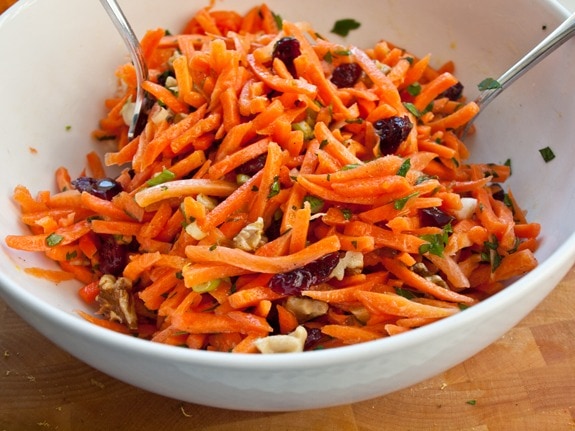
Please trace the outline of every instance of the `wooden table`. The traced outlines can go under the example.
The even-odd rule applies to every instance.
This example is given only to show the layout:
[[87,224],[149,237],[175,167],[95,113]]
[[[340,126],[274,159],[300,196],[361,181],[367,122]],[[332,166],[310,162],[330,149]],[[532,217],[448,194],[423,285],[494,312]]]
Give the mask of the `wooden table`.
[[[467,361],[442,374],[412,387],[381,398],[334,408],[284,413],[237,412],[195,405],[149,393],[116,380],[86,365],[60,349],[29,326],[0,300],[0,430],[106,430],[110,429],[167,430],[335,430],[507,430],[575,430],[575,267],[547,299],[517,326],[495,343]],[[16,0],[0,0],[0,13],[11,4]]]

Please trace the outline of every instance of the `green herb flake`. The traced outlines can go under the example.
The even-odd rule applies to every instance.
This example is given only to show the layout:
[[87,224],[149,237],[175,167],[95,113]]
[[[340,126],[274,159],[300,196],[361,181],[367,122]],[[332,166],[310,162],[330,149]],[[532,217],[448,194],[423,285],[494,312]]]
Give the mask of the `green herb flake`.
[[310,210],[312,214],[315,214],[320,212],[323,208],[324,204],[324,200],[318,197],[311,195],[306,195],[304,199],[304,202],[308,202],[310,206]]
[[452,233],[452,229],[451,224],[447,224],[444,228],[442,234],[434,234],[422,235],[420,238],[428,242],[423,244],[419,247],[419,253],[422,254],[429,253],[438,256],[442,258],[444,250],[449,238],[449,234]]
[[405,177],[411,167],[411,163],[409,158],[405,159],[400,167],[397,172],[396,175],[403,177]]
[[404,208],[408,201],[412,198],[418,196],[419,192],[415,192],[402,198],[398,199],[394,201],[394,209],[398,210],[398,211]]
[[512,164],[511,159],[507,159],[504,163],[504,167],[505,166],[509,167],[509,172],[511,176],[512,173]]
[[77,256],[77,251],[73,250],[75,251],[69,252],[67,252],[65,257],[66,261],[69,261],[75,259]]
[[72,128],[72,126],[70,125],[66,125],[65,128],[66,131],[70,131]]
[[361,124],[363,123],[363,119],[361,118],[357,118],[353,119],[347,119],[344,121],[348,124]]
[[542,157],[546,164],[552,160],[556,157],[554,153],[550,147],[546,147],[539,150],[539,151]]
[[268,199],[273,197],[279,194],[280,190],[280,187],[279,178],[277,175],[275,178],[274,176],[274,180],[270,187],[270,189],[268,195]]
[[501,88],[501,84],[495,79],[491,78],[486,78],[478,84],[478,89],[481,91],[489,90],[493,90]]
[[394,289],[396,293],[397,294],[407,299],[412,299],[416,297],[416,295],[410,290],[403,288],[399,287],[395,287]]
[[162,172],[153,177],[146,182],[147,185],[151,187],[165,183],[175,179],[176,175],[172,172],[169,170],[164,168]]
[[403,104],[406,109],[416,117],[419,118],[422,116],[422,112],[420,112],[418,108],[412,103],[408,102],[404,102]]
[[272,11],[272,15],[276,24],[276,25],[278,28],[278,30],[282,30],[283,28],[283,21],[282,17],[278,14],[277,14]]
[[417,82],[410,84],[407,88],[407,93],[414,97],[420,94],[422,88],[420,84]]
[[217,248],[217,244],[214,244],[209,247],[209,251],[213,251]]
[[54,247],[61,243],[64,239],[65,238],[61,235],[55,233],[49,234],[45,240],[47,246],[50,247]]
[[471,400],[466,401],[466,404],[472,405],[476,405],[477,401],[473,399]]
[[351,220],[352,216],[352,211],[349,209],[343,208],[345,209],[341,209],[341,211],[345,220]]
[[334,24],[333,29],[332,27],[331,32],[340,36],[345,37],[349,34],[350,31],[358,29],[362,24],[354,19],[349,18],[347,19],[343,19],[337,20]]
[[344,165],[342,168],[343,171],[350,170],[354,169],[360,166],[360,164],[346,164],[348,165]]
[[332,55],[331,51],[327,51],[325,55],[323,56],[323,60],[330,64],[333,62],[333,53]]

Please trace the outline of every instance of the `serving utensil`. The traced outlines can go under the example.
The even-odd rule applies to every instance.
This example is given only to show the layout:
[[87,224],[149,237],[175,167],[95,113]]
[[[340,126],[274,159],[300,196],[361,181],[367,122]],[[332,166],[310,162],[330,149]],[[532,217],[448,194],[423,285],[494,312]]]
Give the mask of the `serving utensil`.
[[145,111],[146,99],[142,84],[147,78],[148,72],[145,62],[142,49],[138,39],[116,0],[99,0],[111,19],[117,30],[120,34],[128,50],[135,68],[137,81],[136,94],[133,111],[127,137],[131,140],[140,133],[145,123],[146,118]]
[[496,80],[491,80],[491,85],[485,81],[487,88],[483,89],[475,101],[481,109],[465,127],[461,135],[461,139],[465,138],[472,124],[480,113],[485,109],[488,104],[519,78],[572,37],[575,33],[575,13],[573,13],[561,24],[538,44],[512,66]]

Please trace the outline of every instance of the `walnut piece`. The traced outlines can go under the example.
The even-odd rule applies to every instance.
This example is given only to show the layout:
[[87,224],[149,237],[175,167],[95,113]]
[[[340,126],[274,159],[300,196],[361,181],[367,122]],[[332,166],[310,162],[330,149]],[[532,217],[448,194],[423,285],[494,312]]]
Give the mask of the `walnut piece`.
[[137,319],[134,302],[131,294],[132,284],[130,280],[124,277],[117,277],[107,274],[101,277],[99,281],[100,292],[96,300],[100,306],[98,313],[103,315],[108,319],[112,321],[116,321],[126,325],[131,330],[137,329]]
[[259,216],[256,221],[245,226],[233,239],[234,247],[246,251],[254,251],[266,242],[267,238],[263,235],[264,227],[264,220]]
[[255,340],[254,343],[258,350],[263,354],[280,353],[285,353],[302,352],[304,347],[305,341],[307,337],[307,330],[302,326],[298,326],[294,331],[286,335],[275,335],[269,336]]
[[310,298],[296,297],[290,296],[285,303],[285,307],[295,315],[298,322],[303,323],[314,318],[326,314],[329,308],[328,304],[322,301],[316,300]]

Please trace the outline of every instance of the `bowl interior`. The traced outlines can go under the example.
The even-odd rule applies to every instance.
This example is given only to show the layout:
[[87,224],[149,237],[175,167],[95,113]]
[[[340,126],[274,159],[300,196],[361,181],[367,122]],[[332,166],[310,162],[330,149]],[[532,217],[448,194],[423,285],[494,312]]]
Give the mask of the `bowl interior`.
[[[72,175],[78,175],[85,166],[85,156],[89,151],[107,152],[109,144],[93,141],[89,136],[103,113],[103,100],[114,92],[117,84],[112,72],[128,58],[122,41],[98,2],[80,2],[73,0],[20,0],[21,4],[0,17],[0,58],[5,59],[0,70],[0,89],[4,102],[0,107],[0,133],[3,154],[0,161],[0,237],[26,231],[18,219],[19,212],[11,197],[14,187],[19,184],[29,187],[32,193],[54,188],[53,172],[60,166],[68,167]],[[575,55],[565,55],[566,51],[575,52],[575,43],[571,41],[522,78],[489,107],[476,122],[478,133],[467,141],[474,161],[502,163],[510,158],[513,171],[509,184],[520,203],[527,210],[529,220],[540,222],[543,228],[541,246],[536,254],[542,265],[536,270],[540,275],[523,284],[522,289],[534,290],[557,258],[563,266],[570,265],[575,257],[573,239],[559,251],[575,230],[574,173],[570,161],[575,159],[575,147],[570,143],[575,133],[575,98],[569,97],[566,88],[575,88]],[[284,18],[293,21],[310,21],[318,32],[336,40],[330,31],[335,20],[353,17],[362,25],[342,41],[367,48],[382,38],[404,47],[417,56],[432,53],[432,64],[438,66],[451,59],[456,62],[456,74],[466,87],[467,97],[474,98],[477,94],[476,85],[486,77],[496,77],[554,28],[564,16],[564,11],[555,3],[541,0],[531,2],[486,0],[480,4],[450,0],[426,1],[422,0],[386,1],[367,0],[293,1],[270,0],[266,3]],[[28,275],[21,268],[51,265],[41,255],[17,252],[7,248],[2,240],[0,266],[0,293],[23,303],[22,310],[28,305],[54,313],[76,316],[75,311],[84,307],[75,294],[77,283],[54,284]],[[148,28],[163,27],[177,31],[191,14],[206,2],[195,2],[139,0],[123,0],[122,6],[139,36]],[[217,7],[245,11],[250,6],[241,0],[223,0],[216,3]],[[550,146],[557,158],[546,164],[538,150]],[[521,296],[511,285],[509,303]],[[22,29],[37,28],[40,38]],[[58,22],[57,27],[49,27],[49,22]]]

